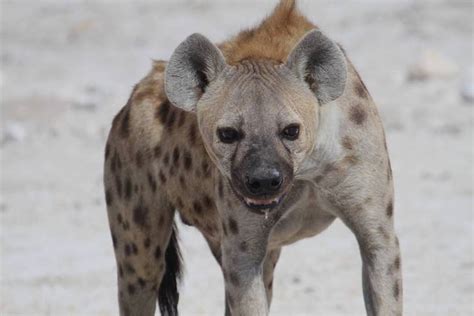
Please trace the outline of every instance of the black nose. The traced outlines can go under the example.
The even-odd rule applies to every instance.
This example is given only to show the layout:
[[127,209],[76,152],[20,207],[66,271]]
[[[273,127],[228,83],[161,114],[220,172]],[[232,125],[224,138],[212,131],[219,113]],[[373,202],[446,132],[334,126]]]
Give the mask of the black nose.
[[246,185],[248,190],[253,194],[258,195],[273,194],[279,190],[283,181],[283,177],[279,171],[275,169],[258,174],[254,174],[246,177]]

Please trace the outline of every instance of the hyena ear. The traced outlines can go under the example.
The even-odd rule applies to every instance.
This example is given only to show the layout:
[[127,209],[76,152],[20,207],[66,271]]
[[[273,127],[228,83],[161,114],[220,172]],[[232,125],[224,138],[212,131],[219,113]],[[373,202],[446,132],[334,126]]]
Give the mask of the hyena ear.
[[226,64],[223,56],[219,49],[201,34],[195,33],[186,38],[174,51],[166,67],[164,83],[165,85],[165,92],[169,100],[176,106],[187,111],[194,111],[197,103],[206,89],[209,83],[216,79],[219,74],[224,68]]
[[347,67],[344,54],[337,44],[331,40],[318,30],[312,30],[305,35],[295,47],[288,56],[286,64],[294,73],[298,78],[305,81],[316,96],[321,105],[337,99],[344,92],[347,76]]

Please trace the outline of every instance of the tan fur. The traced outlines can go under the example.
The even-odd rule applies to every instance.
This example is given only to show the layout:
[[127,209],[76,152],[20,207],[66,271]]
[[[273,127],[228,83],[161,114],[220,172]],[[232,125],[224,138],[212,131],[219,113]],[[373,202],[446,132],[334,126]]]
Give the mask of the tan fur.
[[219,45],[227,61],[230,65],[234,65],[246,59],[269,59],[281,63],[285,61],[289,53],[303,35],[312,29],[317,28],[308,19],[299,13],[294,0],[286,0],[280,2],[271,15],[270,15],[258,26],[241,32],[236,36],[229,40]]

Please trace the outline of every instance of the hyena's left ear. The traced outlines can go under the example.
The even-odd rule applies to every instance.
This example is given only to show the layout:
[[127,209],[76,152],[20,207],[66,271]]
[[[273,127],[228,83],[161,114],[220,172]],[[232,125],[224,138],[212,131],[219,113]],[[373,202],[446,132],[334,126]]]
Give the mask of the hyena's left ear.
[[318,30],[312,30],[305,35],[291,52],[288,57],[286,64],[294,73],[300,79],[305,81],[316,96],[321,105],[332,101],[341,96],[344,91],[347,75],[347,67],[345,57],[338,45]]
[[226,64],[223,56],[219,49],[201,34],[195,33],[186,38],[174,51],[167,65],[165,73],[165,92],[169,100],[176,106],[187,111],[194,111],[197,103],[206,89],[209,83],[216,79],[219,74],[224,68]]

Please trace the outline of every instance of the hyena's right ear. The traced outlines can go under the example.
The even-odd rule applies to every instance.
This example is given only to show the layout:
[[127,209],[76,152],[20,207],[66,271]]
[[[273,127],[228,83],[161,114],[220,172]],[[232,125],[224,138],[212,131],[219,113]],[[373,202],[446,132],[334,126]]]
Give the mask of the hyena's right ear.
[[186,111],[194,111],[197,103],[206,89],[209,83],[216,79],[219,74],[226,65],[223,55],[217,47],[201,34],[195,33],[186,38],[174,51],[167,65],[165,73],[165,91],[168,98],[172,104]]

